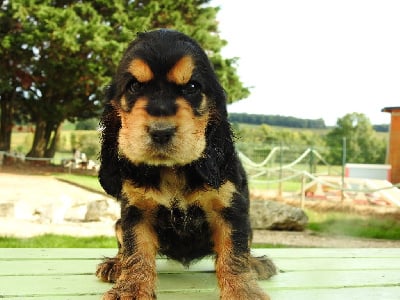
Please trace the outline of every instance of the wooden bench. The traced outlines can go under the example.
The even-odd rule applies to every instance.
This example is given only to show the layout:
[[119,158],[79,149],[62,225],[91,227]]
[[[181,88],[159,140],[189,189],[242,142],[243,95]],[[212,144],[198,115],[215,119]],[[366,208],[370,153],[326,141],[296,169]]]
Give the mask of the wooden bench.
[[[286,299],[326,300],[353,299],[400,300],[400,248],[378,249],[320,249],[312,248],[306,249],[287,248],[283,249],[254,249],[255,255],[269,255],[282,271],[269,281],[260,281],[261,286],[267,290],[273,300]],[[7,249],[0,249],[0,299],[49,300],[79,300],[100,299],[103,292],[110,288],[111,284],[100,282],[94,275],[95,268],[103,256],[114,256],[116,249]],[[194,300],[199,299],[203,300],[218,299],[218,293],[212,259],[205,259],[187,269],[172,261],[160,258],[157,262],[159,275],[158,288],[158,300]]]

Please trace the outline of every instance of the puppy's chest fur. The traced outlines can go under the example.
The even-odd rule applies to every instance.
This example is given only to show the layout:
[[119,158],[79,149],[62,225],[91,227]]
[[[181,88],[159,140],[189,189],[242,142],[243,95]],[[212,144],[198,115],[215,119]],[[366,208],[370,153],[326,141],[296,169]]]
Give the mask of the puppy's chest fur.
[[213,244],[212,241],[212,232],[215,221],[221,211],[226,207],[230,206],[232,197],[235,192],[235,187],[230,181],[226,181],[217,189],[205,185],[200,188],[189,188],[187,180],[184,174],[172,168],[161,169],[159,174],[160,178],[158,186],[138,186],[133,182],[126,180],[123,184],[123,195],[129,205],[136,207],[142,212],[143,221],[148,222],[151,224],[157,236],[159,244],[159,252],[168,256],[185,264],[189,264],[192,260],[212,253]]

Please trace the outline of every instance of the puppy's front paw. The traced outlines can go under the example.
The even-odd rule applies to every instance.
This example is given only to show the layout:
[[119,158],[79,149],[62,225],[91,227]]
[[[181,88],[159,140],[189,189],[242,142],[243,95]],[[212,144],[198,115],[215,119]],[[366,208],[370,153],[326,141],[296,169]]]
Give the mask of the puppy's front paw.
[[221,291],[220,298],[222,300],[270,300],[270,298],[263,290],[258,284],[257,280],[254,273],[250,272],[238,274],[224,273],[223,276],[219,275],[219,283]]
[[105,282],[109,282],[114,283],[116,282],[121,272],[121,265],[120,261],[118,257],[114,257],[116,258],[107,258],[101,263],[97,266],[96,275],[99,279]]
[[112,289],[107,292],[103,295],[102,300],[152,300],[156,299],[156,296],[154,292],[144,291],[140,290],[137,286],[133,285],[130,286],[128,282],[122,286],[116,286]]
[[226,289],[221,291],[221,294],[220,299],[223,300],[270,300],[270,297],[260,289],[257,287],[256,289],[252,289],[250,290],[246,288],[247,289]]
[[250,259],[250,264],[251,268],[256,274],[258,279],[268,279],[272,276],[277,274],[278,271],[276,266],[274,264],[271,259],[270,260],[267,256],[255,257],[251,256]]

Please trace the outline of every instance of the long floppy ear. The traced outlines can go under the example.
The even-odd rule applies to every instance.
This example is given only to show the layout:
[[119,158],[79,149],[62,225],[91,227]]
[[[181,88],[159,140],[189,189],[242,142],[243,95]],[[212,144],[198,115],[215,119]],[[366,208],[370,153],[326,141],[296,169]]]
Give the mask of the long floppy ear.
[[227,117],[226,102],[225,94],[222,88],[218,85],[216,90],[218,90],[216,99],[214,99],[215,104],[206,131],[206,147],[203,154],[203,157],[195,162],[194,165],[197,171],[206,183],[215,188],[219,188],[221,185],[227,178],[228,173],[233,172],[229,170],[236,169],[236,154],[233,142],[233,133]]
[[236,156],[232,138],[231,129],[228,122],[223,121],[217,124],[211,124],[213,128],[208,132],[206,148],[204,152],[204,156],[197,162],[196,169],[206,182],[211,186],[218,189],[228,177],[229,170],[236,167]]
[[[118,137],[121,126],[120,118],[115,108],[110,101],[106,104],[100,123],[102,131],[101,136],[101,144],[100,159],[101,163],[99,173],[99,181],[105,191],[111,195],[118,198],[120,194],[122,186],[122,182],[118,160],[119,160],[118,153]],[[107,98],[110,99],[110,95],[115,87],[109,86],[107,93]]]

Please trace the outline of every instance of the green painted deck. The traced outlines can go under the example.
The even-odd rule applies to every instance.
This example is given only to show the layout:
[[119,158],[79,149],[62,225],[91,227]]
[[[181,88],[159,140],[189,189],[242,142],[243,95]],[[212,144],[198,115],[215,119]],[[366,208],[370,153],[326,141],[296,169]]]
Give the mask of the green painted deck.
[[[260,285],[267,291],[273,300],[288,299],[326,300],[353,299],[400,300],[400,248],[370,249],[314,249],[284,248],[286,249],[257,249],[252,252],[257,255],[269,255],[281,270],[279,274],[267,281],[260,281]],[[103,256],[113,256],[117,250],[111,249],[0,249],[0,299],[28,300],[60,299],[83,300],[100,299],[103,292],[110,288],[111,284],[100,282],[94,275],[95,268]],[[159,278],[158,283],[158,300],[178,300],[189,299],[214,300],[219,299],[212,259],[205,259],[194,265],[189,269],[185,269],[175,262],[164,259],[157,260]]]

